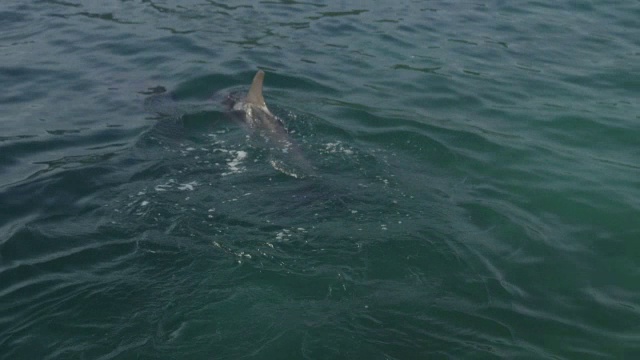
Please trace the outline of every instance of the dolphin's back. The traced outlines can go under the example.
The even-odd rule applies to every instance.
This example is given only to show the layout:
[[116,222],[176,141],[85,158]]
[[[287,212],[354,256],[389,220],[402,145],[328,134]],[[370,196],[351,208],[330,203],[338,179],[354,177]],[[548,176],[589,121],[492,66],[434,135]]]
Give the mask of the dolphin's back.
[[249,91],[246,98],[246,102],[266,109],[266,104],[263,97],[262,91],[263,87],[264,73],[262,70],[259,70],[254,77]]
[[297,143],[290,138],[282,122],[278,117],[271,113],[266,104],[263,95],[263,82],[265,74],[261,69],[255,75],[248,93],[245,97],[234,103],[232,109],[241,114],[243,121],[252,132],[258,134],[265,141],[265,145],[272,150],[278,150],[272,152],[272,158],[271,163],[274,168],[290,176],[299,177],[313,174],[313,168],[309,162],[305,159]]

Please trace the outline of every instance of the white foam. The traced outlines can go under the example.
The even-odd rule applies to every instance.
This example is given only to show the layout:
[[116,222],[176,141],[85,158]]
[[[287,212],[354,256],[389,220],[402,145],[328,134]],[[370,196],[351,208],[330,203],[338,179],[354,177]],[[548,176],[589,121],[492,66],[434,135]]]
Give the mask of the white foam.
[[184,184],[180,184],[178,187],[178,190],[182,190],[182,191],[186,190],[193,191],[195,186],[199,185],[198,184],[196,181],[194,181]]
[[169,179],[169,181],[163,184],[156,185],[154,189],[156,190],[154,191],[160,192],[167,191],[175,189],[182,191],[188,190],[189,191],[193,191],[194,189],[198,184],[196,181],[192,181],[187,183],[179,184],[178,185],[175,179]]
[[342,153],[346,155],[350,156],[354,154],[353,150],[344,146],[341,141],[336,141],[338,142],[329,143],[325,144],[325,149],[324,149],[326,153]]
[[286,229],[284,229],[284,230],[277,233],[276,236],[276,240],[281,241],[285,239],[286,238],[290,238],[292,235],[290,230]]
[[246,168],[241,166],[242,162],[247,158],[248,154],[246,151],[237,150],[229,150],[228,153],[233,157],[227,160],[227,167],[229,171],[222,174],[224,176],[243,172]]
[[155,187],[155,191],[160,192],[169,190],[171,187],[171,185],[166,184],[162,184],[160,185],[156,185]]

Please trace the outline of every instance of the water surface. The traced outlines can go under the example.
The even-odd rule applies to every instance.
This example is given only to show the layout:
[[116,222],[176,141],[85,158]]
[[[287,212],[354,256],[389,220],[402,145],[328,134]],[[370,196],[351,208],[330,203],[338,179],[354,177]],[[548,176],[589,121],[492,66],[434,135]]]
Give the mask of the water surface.
[[[136,1],[86,2],[70,1],[9,1],[0,8],[0,103],[3,115],[0,121],[0,352],[3,358],[187,359],[292,358],[434,359],[473,358],[631,359],[640,355],[640,280],[638,270],[640,227],[640,107],[639,5],[632,2],[563,3],[551,1],[462,3],[438,1],[404,1],[386,4],[278,1],[220,3],[213,1]],[[292,177],[272,166],[272,160],[290,161],[251,136],[228,116],[220,102],[226,92],[245,91],[258,68],[266,70],[265,98],[315,171],[312,176]]]

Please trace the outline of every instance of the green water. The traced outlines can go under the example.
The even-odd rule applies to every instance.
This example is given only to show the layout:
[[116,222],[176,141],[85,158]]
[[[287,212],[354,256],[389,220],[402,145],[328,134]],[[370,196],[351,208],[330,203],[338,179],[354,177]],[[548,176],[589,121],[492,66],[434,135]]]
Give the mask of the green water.
[[[640,356],[640,89],[640,5],[636,2],[475,2],[411,1],[390,2],[204,1],[3,1],[0,15],[0,359],[634,359]],[[231,91],[245,91],[257,69],[265,69],[265,99],[282,121],[314,173],[296,178],[271,165],[274,160],[295,168],[296,164],[251,136],[228,115],[220,100]]]

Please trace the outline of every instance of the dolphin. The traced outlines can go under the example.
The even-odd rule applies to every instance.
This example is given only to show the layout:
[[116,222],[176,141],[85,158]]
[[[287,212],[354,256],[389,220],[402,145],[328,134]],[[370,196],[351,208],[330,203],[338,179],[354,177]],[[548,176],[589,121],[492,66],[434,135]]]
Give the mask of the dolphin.
[[[299,146],[290,136],[282,120],[271,112],[264,101],[263,92],[264,71],[260,70],[255,75],[249,90],[246,94],[235,91],[222,98],[222,103],[226,110],[247,129],[250,134],[262,139],[262,143],[270,152],[270,163],[278,171],[297,178],[314,175],[314,168],[304,156]],[[175,101],[172,94],[166,92],[164,88],[151,89],[151,96],[146,99],[144,105],[146,110],[165,118],[180,119],[184,113],[188,113],[195,104],[181,104]],[[175,132],[174,123],[166,121],[163,128],[167,128],[166,132]],[[217,93],[211,98],[218,100],[222,94]]]
[[[281,119],[272,113],[268,108],[263,96],[263,84],[265,73],[261,69],[255,74],[250,88],[245,97],[234,94],[229,95],[225,102],[230,109],[248,129],[251,134],[257,133],[265,140],[266,144],[271,150],[279,153],[277,157],[285,157],[290,164],[285,165],[283,162],[272,158],[270,162],[274,168],[288,175],[296,177],[300,177],[313,174],[313,168],[310,164],[304,157],[297,143],[291,139]],[[290,167],[293,166],[301,171],[296,171]]]
[[252,131],[263,131],[272,139],[278,141],[285,141],[288,136],[281,119],[272,114],[266,104],[262,93],[263,91],[264,71],[259,70],[254,77],[250,88],[247,94],[244,98],[236,96],[238,94],[231,94],[227,99],[227,105],[230,106],[232,112],[236,113],[241,119],[244,124]]

